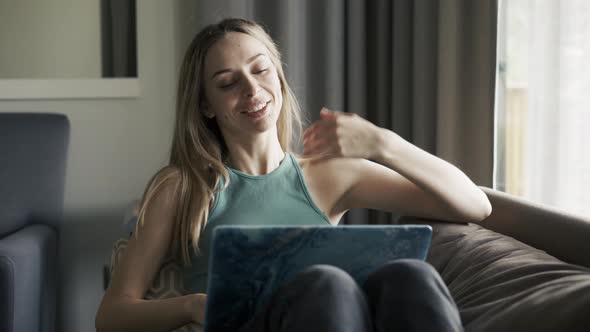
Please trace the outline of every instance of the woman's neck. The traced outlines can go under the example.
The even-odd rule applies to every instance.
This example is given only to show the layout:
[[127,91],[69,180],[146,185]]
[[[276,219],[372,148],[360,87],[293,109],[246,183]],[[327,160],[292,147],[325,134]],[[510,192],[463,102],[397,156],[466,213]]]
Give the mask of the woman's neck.
[[244,144],[232,144],[228,146],[229,154],[228,166],[247,174],[254,175],[262,175],[270,173],[277,168],[286,156],[278,140],[278,139],[246,145]]

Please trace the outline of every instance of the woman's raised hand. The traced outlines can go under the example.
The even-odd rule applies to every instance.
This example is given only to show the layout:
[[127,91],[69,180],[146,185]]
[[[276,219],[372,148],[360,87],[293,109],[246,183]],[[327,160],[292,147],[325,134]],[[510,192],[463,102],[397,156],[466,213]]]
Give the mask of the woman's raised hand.
[[354,113],[347,113],[330,110],[326,108],[322,108],[320,112],[321,119],[315,122],[304,131],[303,139],[304,155],[308,156],[331,157],[344,157],[372,159],[379,153],[381,134],[382,128],[377,126]]

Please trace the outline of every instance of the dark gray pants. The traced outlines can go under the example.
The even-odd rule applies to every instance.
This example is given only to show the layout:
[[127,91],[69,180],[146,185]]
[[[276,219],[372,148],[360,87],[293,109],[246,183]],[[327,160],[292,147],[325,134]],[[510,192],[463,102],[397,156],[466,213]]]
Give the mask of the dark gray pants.
[[427,263],[413,259],[400,259],[389,263],[370,274],[362,288],[344,271],[335,267],[326,265],[316,265],[308,268],[300,273],[291,281],[277,290],[267,306],[258,312],[239,332],[311,332],[320,331],[324,332],[403,331],[463,331],[457,308],[447,288],[435,269]]

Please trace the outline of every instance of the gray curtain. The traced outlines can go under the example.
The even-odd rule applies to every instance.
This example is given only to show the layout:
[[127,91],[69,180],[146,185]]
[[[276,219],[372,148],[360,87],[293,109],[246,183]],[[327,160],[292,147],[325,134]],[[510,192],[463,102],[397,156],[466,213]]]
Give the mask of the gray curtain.
[[[479,185],[492,187],[494,134],[494,102],[497,8],[497,0],[474,1],[470,0],[322,0],[254,0],[242,1],[197,0],[195,4],[196,22],[193,33],[205,25],[230,16],[238,16],[256,20],[267,28],[281,49],[289,81],[311,121],[317,119],[320,108],[324,105],[333,109],[357,113],[379,126],[390,129],[417,146],[457,166]],[[357,210],[348,213],[343,222],[356,224],[375,223],[396,223],[397,216],[377,211]]]
[[117,77],[137,77],[137,69],[136,4],[135,0],[101,0],[100,4],[101,16],[101,38],[102,60],[102,77],[108,78]]

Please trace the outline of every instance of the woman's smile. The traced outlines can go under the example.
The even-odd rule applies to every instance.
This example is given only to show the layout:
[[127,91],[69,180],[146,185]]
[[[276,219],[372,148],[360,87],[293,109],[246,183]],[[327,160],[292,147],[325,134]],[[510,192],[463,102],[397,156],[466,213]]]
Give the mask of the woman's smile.
[[269,113],[270,111],[270,101],[269,101],[265,103],[262,103],[246,111],[243,111],[242,114],[250,118],[255,119],[259,119],[263,117]]

